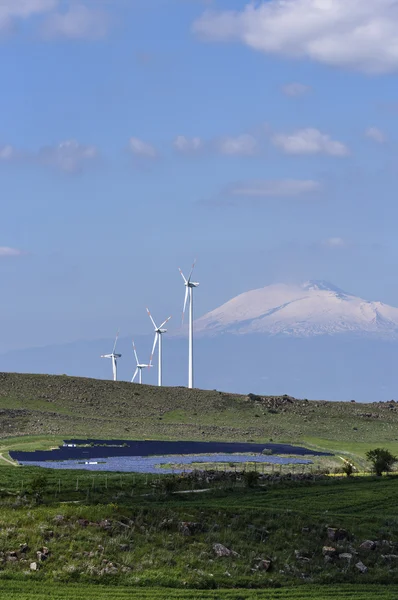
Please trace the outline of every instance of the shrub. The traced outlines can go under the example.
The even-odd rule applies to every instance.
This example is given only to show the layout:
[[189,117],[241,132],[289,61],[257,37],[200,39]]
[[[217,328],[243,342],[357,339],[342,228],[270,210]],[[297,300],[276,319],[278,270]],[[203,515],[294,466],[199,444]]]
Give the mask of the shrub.
[[250,488],[251,488],[255,487],[258,483],[259,475],[259,473],[255,471],[245,471],[243,475],[245,485]]
[[381,448],[377,448],[367,452],[366,455],[367,459],[372,463],[372,469],[376,474],[377,476],[381,476],[383,472],[387,473],[391,471],[394,463],[397,461],[397,457],[392,454],[391,452],[386,449]]
[[344,474],[348,477],[349,477],[353,474],[354,468],[354,467],[351,463],[347,461],[347,463],[345,460],[343,467],[342,465],[342,470]]

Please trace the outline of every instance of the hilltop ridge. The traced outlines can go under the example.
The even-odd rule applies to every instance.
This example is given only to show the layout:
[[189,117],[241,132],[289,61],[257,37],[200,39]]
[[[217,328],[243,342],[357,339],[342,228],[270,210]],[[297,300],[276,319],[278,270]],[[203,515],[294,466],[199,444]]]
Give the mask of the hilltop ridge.
[[0,373],[0,438],[31,436],[77,437],[83,438],[154,439],[264,441],[304,443],[311,440],[325,448],[337,446],[341,449],[354,445],[385,444],[396,445],[396,428],[398,424],[398,402],[364,404],[360,403],[298,400],[287,395],[281,396],[240,395],[211,390],[158,387],[127,383],[61,376]]

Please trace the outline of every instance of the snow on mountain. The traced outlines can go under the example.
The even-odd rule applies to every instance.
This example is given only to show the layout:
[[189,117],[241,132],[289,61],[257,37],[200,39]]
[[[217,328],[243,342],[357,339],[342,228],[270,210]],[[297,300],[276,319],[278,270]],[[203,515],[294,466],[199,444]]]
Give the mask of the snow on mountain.
[[347,293],[324,281],[308,281],[301,285],[276,284],[244,293],[232,299],[218,308],[206,314],[195,322],[195,331],[202,335],[214,335],[222,333],[233,333],[238,334],[259,333],[271,335],[281,335],[295,337],[306,337],[347,333],[394,339],[398,339],[398,309],[380,302],[371,302]]

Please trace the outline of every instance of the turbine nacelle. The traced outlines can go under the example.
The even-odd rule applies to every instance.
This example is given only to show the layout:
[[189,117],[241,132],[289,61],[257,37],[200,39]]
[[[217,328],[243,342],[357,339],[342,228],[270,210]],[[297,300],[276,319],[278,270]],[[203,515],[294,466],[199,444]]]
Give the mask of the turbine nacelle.
[[101,355],[101,358],[107,358],[112,359],[112,364],[113,380],[116,381],[117,379],[117,359],[122,357],[122,355],[118,353],[115,353],[117,343],[119,335],[119,331],[118,330],[115,340],[113,350],[111,354]]
[[146,368],[151,368],[152,366],[153,365],[149,364],[140,363],[138,357],[134,341],[133,339],[132,346],[133,344],[133,349],[136,360],[136,368],[131,381],[133,383],[138,373],[139,373],[139,382],[141,385],[142,381],[142,370]]
[[199,286],[198,282],[191,281],[192,276],[196,261],[196,259],[193,264],[188,278],[187,279],[180,268],[179,270],[184,282],[185,289],[185,293],[182,316],[182,324],[184,321],[185,312],[188,300],[189,298],[189,335],[188,333],[189,341],[188,366],[188,387],[193,389],[193,290]]

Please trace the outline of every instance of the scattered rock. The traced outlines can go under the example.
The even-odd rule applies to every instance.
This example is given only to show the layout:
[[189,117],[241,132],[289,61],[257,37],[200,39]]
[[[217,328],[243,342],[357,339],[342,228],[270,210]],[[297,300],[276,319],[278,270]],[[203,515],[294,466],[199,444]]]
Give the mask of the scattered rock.
[[360,572],[364,574],[368,572],[368,567],[365,566],[362,561],[359,561],[355,566]]
[[366,540],[361,544],[360,544],[359,548],[363,550],[375,550],[377,543],[371,540]]
[[218,557],[239,556],[237,555],[239,554],[234,551],[229,549],[223,545],[219,543],[215,543],[213,546],[213,549],[217,557]]
[[98,526],[102,529],[109,530],[112,526],[112,522],[107,519],[103,520],[98,523]]
[[47,560],[48,556],[48,552],[47,554],[40,551],[37,551],[36,554],[38,562],[42,562],[46,560]]
[[18,561],[18,557],[10,554],[10,555],[7,556],[7,561],[10,562],[16,562]]
[[21,545],[20,543],[20,547],[19,551],[22,553],[26,553],[29,549],[28,545],[26,543],[22,543]]
[[129,544],[120,544],[119,547],[120,550],[124,552],[128,551],[130,547]]
[[353,557],[354,556],[350,553],[342,553],[340,554],[339,555],[339,559],[344,560],[346,560],[351,561]]
[[259,561],[256,566],[257,571],[258,570],[269,571],[272,566],[272,561],[268,559],[259,559]]
[[30,570],[35,571],[37,571],[38,567],[37,563],[35,562],[31,562],[30,565]]
[[89,521],[86,519],[80,518],[77,520],[77,524],[82,527],[87,527],[89,525]]
[[337,553],[337,552],[336,548],[332,547],[325,546],[322,548],[322,552],[323,556],[328,556],[332,558],[336,557]]
[[198,532],[202,531],[203,529],[202,525],[200,523],[192,522],[180,522],[179,525],[179,531],[184,535],[189,536]]
[[398,555],[392,554],[387,554],[385,555],[381,555],[382,558],[388,562],[393,562],[397,560],[398,560]]
[[296,560],[300,561],[301,562],[306,563],[310,562],[310,558],[308,555],[304,554],[302,554],[299,550],[295,550],[295,554]]
[[329,540],[333,541],[337,541],[344,540],[348,538],[348,532],[344,529],[329,527],[327,529],[327,536]]
[[58,523],[62,523],[65,519],[65,517],[61,514],[57,514],[59,515],[56,515],[53,519],[54,522]]

